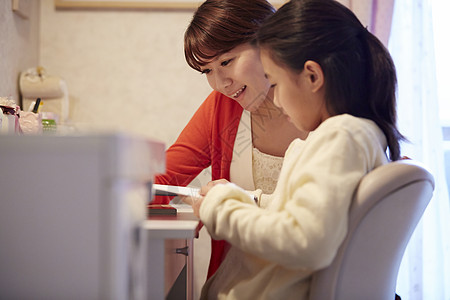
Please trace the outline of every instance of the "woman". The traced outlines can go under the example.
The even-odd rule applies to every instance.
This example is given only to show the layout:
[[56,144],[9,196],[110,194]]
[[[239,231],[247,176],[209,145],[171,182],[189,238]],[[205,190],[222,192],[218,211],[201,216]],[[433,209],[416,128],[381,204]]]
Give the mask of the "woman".
[[[347,233],[348,211],[354,192],[363,176],[378,166],[400,158],[399,141],[403,139],[396,126],[396,79],[395,68],[389,53],[378,39],[366,30],[352,12],[334,0],[291,0],[264,23],[257,35],[264,70],[274,89],[274,103],[279,106],[297,128],[311,132],[305,140],[295,139],[287,150],[279,180],[272,195],[259,195],[262,199],[269,198],[269,205],[265,208],[258,207],[246,191],[230,183],[222,184],[223,180],[212,183],[202,189],[204,196],[192,205],[213,238],[227,240],[232,246],[224,262],[202,289],[202,299],[308,299],[309,285],[313,273],[330,265]],[[389,159],[386,153],[388,147]]]
[[[271,193],[275,187],[285,150],[293,139],[306,137],[305,133],[296,129],[273,103],[273,91],[265,76],[259,56],[259,50],[250,43],[262,22],[274,13],[274,8],[265,0],[207,0],[198,8],[185,34],[185,56],[189,65],[206,76],[209,83],[214,90],[203,103],[181,133],[177,140],[166,152],[166,173],[156,177],[155,183],[186,186],[205,168],[211,167],[211,180],[226,179],[250,190],[260,189],[267,193]],[[224,241],[212,240],[211,255],[208,277],[212,275],[223,260],[228,248]],[[167,203],[168,199],[155,198],[154,203]]]

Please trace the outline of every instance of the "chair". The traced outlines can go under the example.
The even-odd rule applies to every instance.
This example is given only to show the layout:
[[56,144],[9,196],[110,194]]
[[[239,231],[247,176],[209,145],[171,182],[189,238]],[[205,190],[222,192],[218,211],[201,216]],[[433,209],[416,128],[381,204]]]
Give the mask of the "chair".
[[330,266],[313,274],[311,285],[309,300],[335,300],[372,299],[377,300],[394,299],[399,266],[407,244],[412,234],[432,196],[434,188],[434,178],[423,166],[410,160],[400,160],[378,167],[365,176],[361,181],[355,193],[349,214],[349,227],[347,236]]

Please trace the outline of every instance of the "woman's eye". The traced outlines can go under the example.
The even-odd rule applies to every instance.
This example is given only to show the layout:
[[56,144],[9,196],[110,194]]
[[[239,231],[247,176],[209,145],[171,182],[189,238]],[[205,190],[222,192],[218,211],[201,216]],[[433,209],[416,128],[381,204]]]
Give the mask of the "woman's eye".
[[231,59],[227,60],[226,60],[221,63],[221,66],[226,66],[233,60]]
[[205,70],[201,70],[201,74],[208,74],[212,71],[209,69],[203,69]]
[[271,84],[270,88],[274,88],[276,85],[277,84]]

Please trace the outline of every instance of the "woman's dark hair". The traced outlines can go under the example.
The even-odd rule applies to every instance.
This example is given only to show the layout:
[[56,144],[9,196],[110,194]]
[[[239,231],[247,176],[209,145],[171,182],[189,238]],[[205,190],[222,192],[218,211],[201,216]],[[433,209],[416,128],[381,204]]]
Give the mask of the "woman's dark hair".
[[227,52],[240,45],[253,40],[257,31],[264,21],[276,11],[273,7],[267,0],[207,0],[196,11],[190,24],[185,33],[184,40],[184,50],[187,63],[194,69],[201,71],[201,67],[207,64],[212,59],[217,56]]
[[391,160],[398,160],[400,156],[400,148],[399,141],[405,139],[400,133],[396,125],[396,87],[397,83],[395,67],[390,54],[380,41],[364,27],[353,13],[344,6],[333,0],[292,0],[280,8],[276,13],[265,22],[258,32],[256,39],[257,44],[268,51],[274,61],[289,68],[295,72],[301,72],[306,61],[311,60],[317,62],[322,68],[325,78],[325,93],[327,109],[331,115],[335,115],[347,113],[357,117],[371,119],[380,127],[386,136]]

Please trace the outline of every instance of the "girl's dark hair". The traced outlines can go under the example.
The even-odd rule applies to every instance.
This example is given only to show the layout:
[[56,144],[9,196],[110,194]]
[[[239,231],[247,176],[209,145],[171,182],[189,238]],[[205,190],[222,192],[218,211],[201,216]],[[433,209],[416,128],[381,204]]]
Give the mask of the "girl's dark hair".
[[276,11],[273,7],[267,0],[207,0],[196,11],[190,24],[185,33],[184,40],[184,50],[187,63],[194,69],[201,71],[201,67],[205,65],[212,59],[217,56],[227,52],[240,45],[253,40],[257,31],[264,21]]
[[396,125],[396,86],[397,82],[395,67],[390,54],[380,41],[364,27],[353,13],[344,6],[333,0],[292,0],[280,8],[275,14],[264,23],[257,35],[256,40],[257,44],[269,52],[273,60],[289,68],[295,72],[301,72],[306,61],[311,60],[317,62],[322,68],[325,78],[325,93],[327,109],[332,116],[347,113],[357,117],[371,119],[380,127],[386,136],[391,160],[398,160],[400,156],[400,148],[399,141],[405,139],[400,133]]

